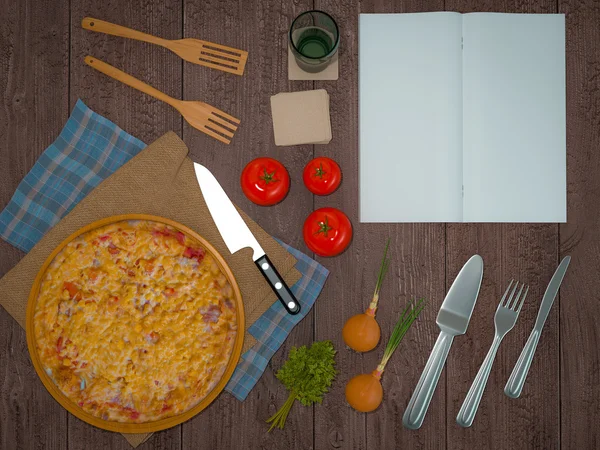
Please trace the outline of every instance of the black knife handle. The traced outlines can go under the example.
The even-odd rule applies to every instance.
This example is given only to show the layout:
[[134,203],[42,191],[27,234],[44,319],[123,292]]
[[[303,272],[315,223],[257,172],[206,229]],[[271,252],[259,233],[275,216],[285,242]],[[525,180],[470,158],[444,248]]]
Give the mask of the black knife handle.
[[300,313],[300,304],[274,266],[266,254],[254,262],[255,263],[286,310],[289,314],[294,315]]

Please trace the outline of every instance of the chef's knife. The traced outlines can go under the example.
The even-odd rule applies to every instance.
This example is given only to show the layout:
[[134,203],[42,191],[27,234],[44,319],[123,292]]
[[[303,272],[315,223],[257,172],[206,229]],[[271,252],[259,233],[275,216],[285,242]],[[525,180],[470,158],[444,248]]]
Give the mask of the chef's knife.
[[286,310],[291,314],[298,314],[300,310],[300,305],[295,297],[266,254],[218,182],[209,170],[198,163],[194,163],[195,172],[204,198],[213,219],[227,247],[232,254],[243,248],[249,247],[253,249],[253,260]]
[[571,259],[570,256],[566,256],[561,262],[548,285],[542,300],[535,325],[504,389],[505,394],[512,398],[516,398],[520,396],[538,344],[541,332],[559,289]]
[[468,260],[459,273],[447,294],[438,314],[436,322],[441,331],[405,412],[403,418],[403,423],[406,428],[417,429],[421,427],[429,405],[447,358],[454,336],[465,334],[478,296],[483,274],[483,259],[478,255],[474,255]]

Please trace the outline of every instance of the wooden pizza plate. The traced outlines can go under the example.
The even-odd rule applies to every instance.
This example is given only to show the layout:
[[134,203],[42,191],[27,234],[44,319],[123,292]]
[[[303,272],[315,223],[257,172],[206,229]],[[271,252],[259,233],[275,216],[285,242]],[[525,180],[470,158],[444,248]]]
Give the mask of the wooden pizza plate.
[[[140,433],[153,432],[173,427],[186,421],[202,411],[212,403],[223,389],[232,375],[239,360],[243,344],[245,325],[245,319],[241,293],[240,289],[230,268],[225,260],[214,247],[195,231],[175,221],[157,216],[142,214],[127,214],[114,216],[98,220],[85,226],[73,233],[60,243],[46,260],[37,275],[29,296],[26,317],[26,333],[28,348],[35,370],[46,388],[54,398],[58,402],[71,413],[80,419],[99,428],[111,431],[125,433]],[[63,394],[43,368],[36,347],[34,328],[34,317],[35,305],[43,277],[48,267],[55,257],[67,244],[80,235],[89,231],[109,224],[127,220],[147,220],[166,224],[197,239],[206,250],[216,261],[232,287],[236,304],[238,330],[229,362],[222,377],[213,390],[197,405],[184,413],[152,422],[140,423],[125,423],[103,420],[85,411]]]

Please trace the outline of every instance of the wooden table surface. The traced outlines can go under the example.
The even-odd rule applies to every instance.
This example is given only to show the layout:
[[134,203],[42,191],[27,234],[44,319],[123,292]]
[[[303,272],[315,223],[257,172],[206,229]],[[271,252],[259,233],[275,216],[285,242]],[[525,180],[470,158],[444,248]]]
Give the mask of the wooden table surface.
[[[595,0],[404,0],[337,1],[333,0],[182,0],[140,1],[0,0],[0,207],[6,205],[21,179],[58,134],[78,98],[147,144],[171,129],[181,136],[190,149],[192,158],[212,169],[232,198],[271,234],[307,252],[300,230],[305,217],[316,208],[333,205],[347,212],[355,227],[351,248],[337,258],[317,259],[332,271],[321,296],[308,317],[295,329],[244,403],[225,393],[205,412],[180,426],[156,434],[139,448],[250,449],[350,449],[405,448],[442,449],[600,448],[600,373],[599,354],[600,228],[600,4]],[[358,218],[358,148],[357,25],[359,12],[414,12],[434,10],[566,13],[568,200],[568,224],[360,224]],[[45,391],[30,362],[23,329],[0,307],[0,449],[42,448],[53,449],[130,448],[120,435],[96,429],[71,416]],[[385,341],[400,308],[410,299],[425,297],[430,302],[417,326],[409,332],[383,377],[385,399],[380,409],[368,415],[356,413],[344,403],[344,385],[352,375],[374,369],[383,349],[362,355],[351,352],[341,342],[341,328],[347,317],[365,309],[374,287],[377,267],[386,238],[391,237],[391,272],[383,288],[379,317]],[[467,335],[456,339],[422,429],[415,432],[401,427],[401,417],[437,335],[435,317],[446,292],[463,263],[476,252],[485,258],[484,280]],[[285,430],[268,433],[264,421],[285,401],[286,393],[274,376],[293,345],[309,344],[316,339],[331,339],[338,350],[339,377],[321,406],[292,408]],[[330,12],[341,26],[340,79],[334,82],[288,81],[285,39],[290,22],[300,12],[315,8]],[[277,92],[324,88],[330,93],[333,139],[329,145],[277,148],[273,142],[269,97]],[[87,14],[167,38],[196,37],[249,50],[246,74],[240,77],[186,63],[163,48],[82,30],[79,23]],[[176,97],[204,100],[243,119],[231,145],[226,146],[189,127],[174,109],[90,69],[82,62],[87,53],[100,58]],[[514,277],[531,283],[528,301],[517,324],[501,346],[473,428],[463,429],[454,423],[458,409],[493,339],[493,312],[508,280]],[[506,398],[502,389],[533,325],[545,287],[563,255],[573,256],[559,296],[550,314],[521,399]],[[238,182],[240,171],[249,160],[267,154],[285,163],[292,178],[291,192],[284,202],[271,208],[256,207],[243,196]],[[341,189],[329,197],[314,197],[302,186],[303,165],[319,154],[337,159],[345,175]],[[12,268],[24,254],[0,241],[0,276]]]

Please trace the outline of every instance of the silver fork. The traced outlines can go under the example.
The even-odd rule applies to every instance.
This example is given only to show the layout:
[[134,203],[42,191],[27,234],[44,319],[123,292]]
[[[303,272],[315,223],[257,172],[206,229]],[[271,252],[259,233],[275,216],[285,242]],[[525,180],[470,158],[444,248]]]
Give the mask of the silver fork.
[[500,302],[495,315],[495,336],[492,345],[477,374],[470,388],[458,414],[456,420],[459,425],[463,427],[470,427],[473,422],[487,382],[497,351],[502,340],[507,333],[513,328],[515,324],[528,292],[529,287],[522,284],[515,298],[514,293],[518,289],[519,281],[515,283],[508,299],[506,299],[508,293],[513,285],[512,279]]

